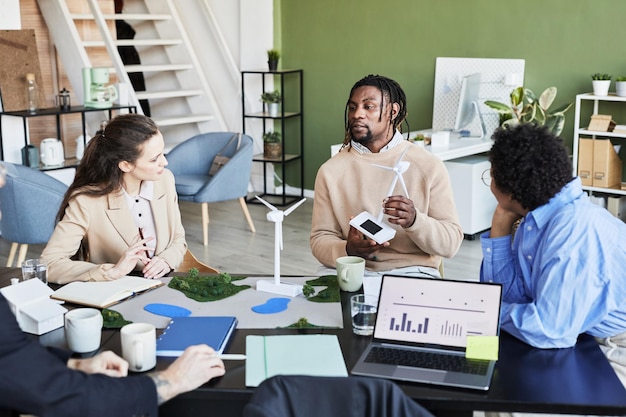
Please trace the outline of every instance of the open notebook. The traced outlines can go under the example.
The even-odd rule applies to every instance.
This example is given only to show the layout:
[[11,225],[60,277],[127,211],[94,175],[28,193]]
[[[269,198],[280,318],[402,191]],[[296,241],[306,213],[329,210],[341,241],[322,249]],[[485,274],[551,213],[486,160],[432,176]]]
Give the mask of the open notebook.
[[467,336],[498,336],[501,299],[501,285],[486,283],[385,275],[382,282],[374,331],[373,340],[365,350],[352,370],[352,374],[387,378],[408,381],[485,390],[489,388],[495,361],[465,358]]

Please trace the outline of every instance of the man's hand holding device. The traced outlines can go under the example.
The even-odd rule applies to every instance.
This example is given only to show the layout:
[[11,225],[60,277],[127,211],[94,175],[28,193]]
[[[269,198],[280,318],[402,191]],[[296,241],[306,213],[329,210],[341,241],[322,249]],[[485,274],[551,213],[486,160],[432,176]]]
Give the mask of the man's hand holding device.
[[366,236],[379,244],[382,244],[390,240],[395,236],[396,232],[395,230],[366,211],[363,211],[354,218],[350,220],[349,224],[361,232]]

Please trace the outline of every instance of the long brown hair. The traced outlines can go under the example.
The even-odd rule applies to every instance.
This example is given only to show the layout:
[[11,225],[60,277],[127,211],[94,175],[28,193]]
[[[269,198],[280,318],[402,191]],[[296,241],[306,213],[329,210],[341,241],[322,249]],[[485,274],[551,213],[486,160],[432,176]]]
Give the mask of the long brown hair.
[[118,116],[110,120],[89,142],[85,150],[84,155],[79,165],[73,182],[67,190],[57,215],[58,220],[61,220],[71,199],[79,195],[102,196],[110,193],[119,190],[122,184],[122,172],[119,168],[119,163],[123,161],[134,163],[140,156],[144,142],[158,133],[158,129],[154,121],[144,115],[133,113]]

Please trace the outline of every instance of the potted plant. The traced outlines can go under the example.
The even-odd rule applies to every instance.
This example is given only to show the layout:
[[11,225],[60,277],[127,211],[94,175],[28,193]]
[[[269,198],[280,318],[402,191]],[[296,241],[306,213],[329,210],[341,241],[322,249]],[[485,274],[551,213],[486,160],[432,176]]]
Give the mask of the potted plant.
[[601,96],[607,96],[609,91],[612,76],[608,74],[604,73],[596,73],[591,76],[592,78],[593,94]]
[[268,131],[263,134],[264,148],[264,157],[269,158],[280,158],[282,155],[282,145],[280,141],[281,137],[280,132],[272,131]]
[[557,87],[550,87],[543,91],[541,95],[537,98],[530,88],[518,87],[512,91],[510,96],[511,100],[511,105],[489,100],[485,100],[485,104],[498,112],[501,126],[513,126],[520,123],[533,123],[547,126],[554,135],[559,136],[563,130],[564,124],[564,113],[571,107],[573,103],[569,103],[549,112],[549,108],[555,100],[557,93]]
[[263,92],[261,95],[261,101],[267,105],[268,112],[270,116],[274,117],[278,116],[278,112],[279,108],[278,108],[281,98],[280,92],[277,90],[269,92]]
[[622,97],[626,96],[626,76],[618,76],[620,77],[616,77],[615,81],[616,91],[617,96],[621,96]]
[[267,51],[268,65],[270,71],[275,71],[277,70],[278,62],[280,57],[280,53],[279,50],[275,49],[271,49]]

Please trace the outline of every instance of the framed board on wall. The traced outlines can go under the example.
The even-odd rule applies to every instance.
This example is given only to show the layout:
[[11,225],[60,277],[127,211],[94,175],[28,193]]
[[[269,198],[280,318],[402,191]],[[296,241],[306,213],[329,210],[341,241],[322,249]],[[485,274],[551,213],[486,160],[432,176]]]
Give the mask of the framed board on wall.
[[[26,109],[26,81],[25,77],[27,73],[33,73],[40,89],[43,93],[43,85],[39,60],[34,30],[29,29],[27,30],[0,30],[0,55],[2,58],[0,61],[0,92],[2,107],[2,111],[14,111]],[[43,94],[40,94],[39,101],[39,106],[44,107]]]

